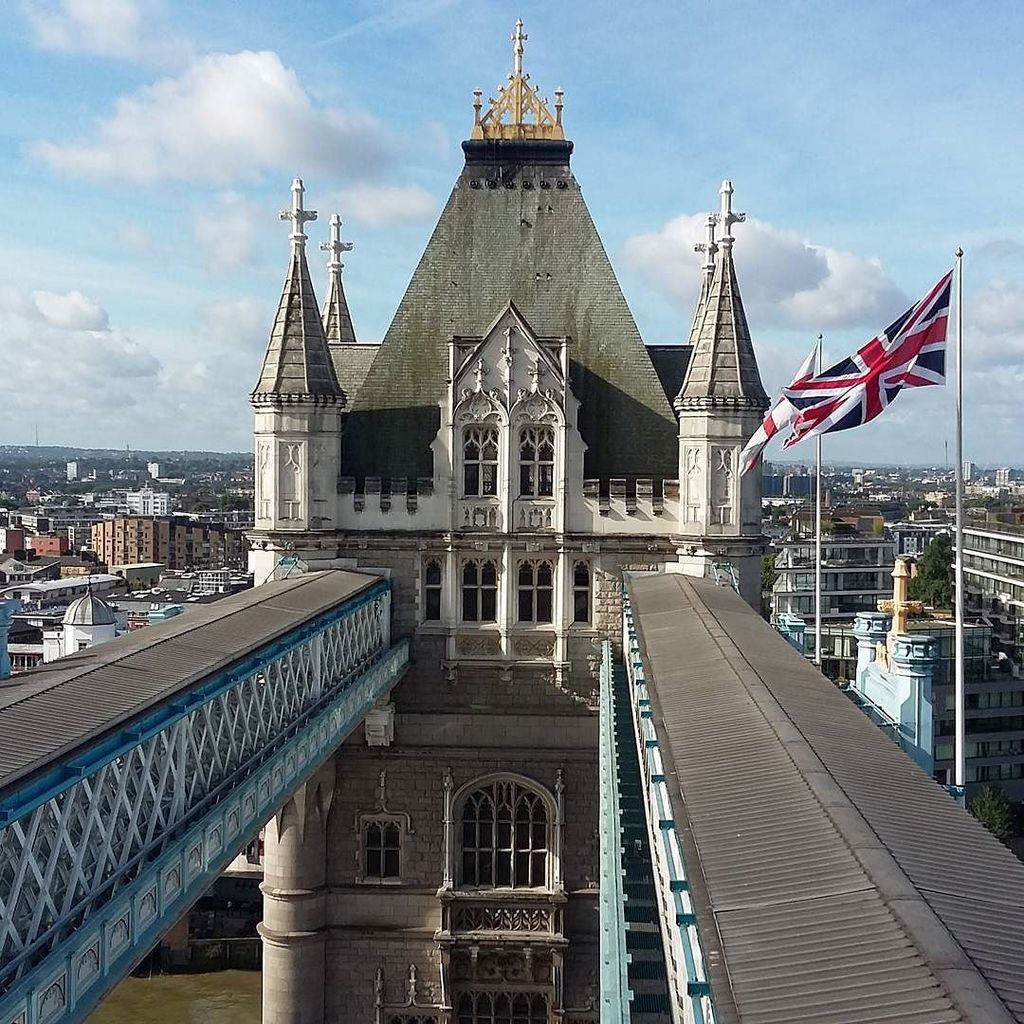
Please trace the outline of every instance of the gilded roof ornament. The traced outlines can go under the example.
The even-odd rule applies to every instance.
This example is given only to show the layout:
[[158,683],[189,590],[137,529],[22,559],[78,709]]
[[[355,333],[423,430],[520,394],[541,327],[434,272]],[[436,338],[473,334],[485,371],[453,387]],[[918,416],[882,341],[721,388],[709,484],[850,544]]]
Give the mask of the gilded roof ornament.
[[555,90],[555,114],[551,112],[548,102],[529,81],[529,75],[523,71],[524,44],[528,36],[524,33],[522,19],[517,19],[515,30],[511,37],[513,44],[513,71],[508,74],[508,84],[499,87],[498,98],[490,98],[487,110],[482,113],[482,92],[478,89],[474,91],[474,122],[471,138],[475,140],[493,139],[520,140],[536,139],[545,140],[565,140],[562,117],[564,91],[560,89]]

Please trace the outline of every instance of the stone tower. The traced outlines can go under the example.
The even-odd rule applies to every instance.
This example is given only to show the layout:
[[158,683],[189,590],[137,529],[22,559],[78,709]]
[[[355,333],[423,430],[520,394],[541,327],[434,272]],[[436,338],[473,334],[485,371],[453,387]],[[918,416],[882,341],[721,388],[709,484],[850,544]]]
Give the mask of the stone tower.
[[[340,281],[340,222],[331,230],[328,298],[321,323],[309,285],[301,239],[293,242],[292,266],[257,392],[257,449],[280,474],[281,446],[300,442],[323,453],[293,518],[283,520],[277,476],[258,486],[257,501],[269,501],[251,537],[257,582],[276,572],[335,567],[387,574],[393,583],[393,636],[412,640],[411,670],[316,778],[290,801],[266,831],[264,1019],[268,1024],[451,1023],[502,1020],[596,1024],[598,1009],[597,673],[603,639],[620,640],[622,571],[674,566],[680,544],[679,426],[671,404],[683,387],[688,346],[648,349],[639,334],[571,168],[572,142],[565,138],[561,90],[550,105],[523,70],[525,34],[517,23],[509,78],[486,106],[478,89],[463,167],[381,345],[356,343]],[[745,430],[746,420],[716,406],[703,411],[705,449]],[[290,218],[306,217],[299,195]]]
[[337,530],[337,481],[340,471],[341,416],[346,400],[335,371],[306,263],[304,224],[317,218],[316,212],[303,209],[303,182],[296,177],[292,187],[293,207],[280,215],[291,222],[289,268],[259,378],[250,398],[255,414],[255,534],[261,544],[249,562],[257,584],[285,574],[297,560],[304,561],[317,556],[323,534]]
[[757,608],[760,602],[760,559],[766,549],[761,527],[761,466],[743,477],[739,475],[739,454],[761,422],[769,402],[761,382],[734,268],[732,226],[745,217],[732,211],[732,183],[722,182],[720,213],[708,215],[706,241],[696,248],[704,253],[701,287],[690,335],[691,352],[685,378],[673,404],[679,416],[680,548],[677,562],[681,571],[702,577],[715,562],[728,562],[738,570],[742,595]]

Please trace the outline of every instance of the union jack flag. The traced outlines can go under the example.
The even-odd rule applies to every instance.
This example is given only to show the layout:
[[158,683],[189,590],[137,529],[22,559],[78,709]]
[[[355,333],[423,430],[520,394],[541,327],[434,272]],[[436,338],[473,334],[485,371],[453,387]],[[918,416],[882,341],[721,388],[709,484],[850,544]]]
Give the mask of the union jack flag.
[[819,374],[809,374],[782,391],[798,411],[792,423],[793,432],[782,447],[787,448],[808,437],[849,429],[865,424],[881,414],[903,389],[945,384],[945,351],[953,271],[949,271],[924,297],[854,355],[843,359]]

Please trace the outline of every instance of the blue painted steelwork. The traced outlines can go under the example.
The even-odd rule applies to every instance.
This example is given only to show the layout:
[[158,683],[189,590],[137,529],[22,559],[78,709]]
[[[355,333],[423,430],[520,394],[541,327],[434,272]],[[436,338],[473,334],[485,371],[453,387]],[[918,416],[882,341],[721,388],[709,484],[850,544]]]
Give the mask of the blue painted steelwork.
[[4,816],[0,837],[0,1020],[5,1024],[55,1024],[83,1020],[114,983],[124,976],[238,853],[290,794],[322,764],[379,698],[390,690],[408,665],[408,641],[389,647],[390,585],[385,580],[207,678],[132,726],[98,738],[88,752],[0,794]]
[[603,644],[600,677],[600,761],[599,765],[600,799],[600,951],[601,1017],[603,1024],[628,1022],[630,996],[627,973],[626,931],[621,846],[622,829],[619,803],[611,644],[606,640]]
[[660,746],[654,726],[652,707],[633,618],[627,584],[623,586],[623,649],[630,689],[635,735],[651,842],[655,879],[673,1007],[673,1019],[691,1024],[714,1024],[716,1019],[698,934],[697,921],[661,757]]

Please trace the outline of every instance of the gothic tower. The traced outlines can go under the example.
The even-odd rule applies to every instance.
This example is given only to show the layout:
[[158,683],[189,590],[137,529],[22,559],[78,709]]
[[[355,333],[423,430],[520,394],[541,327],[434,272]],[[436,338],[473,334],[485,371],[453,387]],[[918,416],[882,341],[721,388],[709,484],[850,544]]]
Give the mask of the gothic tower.
[[[731,466],[763,401],[728,252],[712,268],[694,331],[695,366],[684,384],[688,346],[645,346],[573,174],[560,89],[549,104],[523,68],[525,34],[517,23],[508,80],[486,105],[478,89],[463,166],[382,343],[358,343],[341,283],[341,221],[332,219],[327,303],[318,313],[305,265],[301,185],[292,208],[292,264],[254,401],[257,427],[257,528],[250,537],[258,583],[272,574],[334,567],[387,575],[392,583],[392,635],[411,640],[411,669],[317,776],[274,818],[266,838],[264,1020],[268,1024],[527,1021],[531,1024],[594,1024],[599,1018],[598,894],[597,677],[603,640],[621,643],[623,572],[674,567],[678,556],[703,575],[709,557],[741,556],[757,543],[753,491],[741,502],[722,493],[716,466]],[[705,497],[680,557],[679,451],[695,445],[718,509],[736,507],[711,524]],[[728,399],[721,398],[727,330],[739,364]],[[671,406],[677,394],[682,402],[682,428]]]
[[250,398],[255,414],[255,530],[253,536],[257,541],[249,560],[257,584],[286,574],[295,564],[317,557],[324,532],[337,530],[337,480],[340,470],[341,414],[347,400],[334,368],[306,262],[304,225],[318,215],[303,208],[303,183],[297,177],[292,185],[293,207],[280,215],[292,223],[288,272],[259,378]]
[[705,576],[716,563],[728,563],[737,569],[742,595],[756,608],[760,603],[760,559],[766,548],[761,529],[761,466],[740,478],[739,454],[762,420],[769,402],[761,382],[734,268],[732,226],[746,216],[732,212],[732,183],[727,180],[722,183],[720,213],[708,215],[706,241],[697,247],[705,255],[700,291],[690,335],[691,352],[687,372],[674,404],[679,416],[680,547],[678,554],[678,569],[691,575]]

